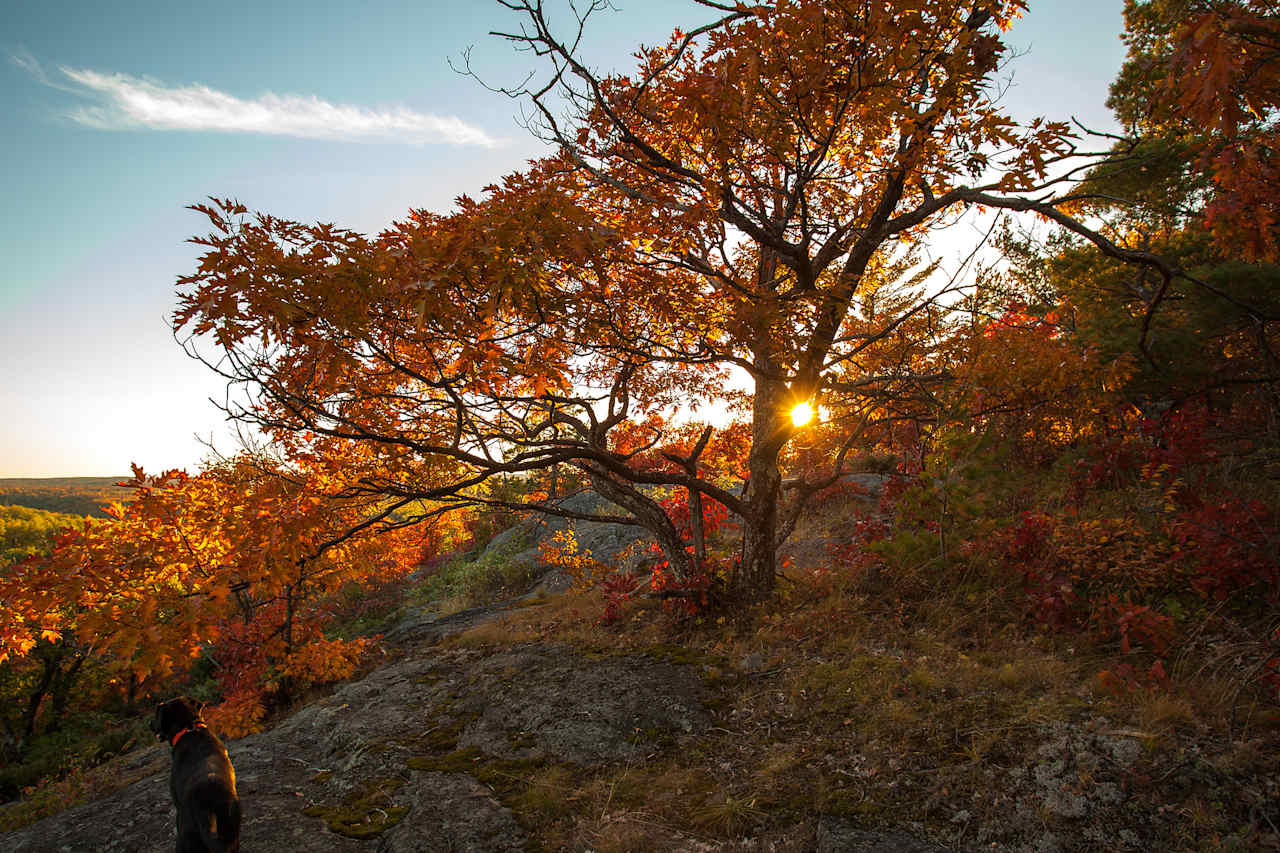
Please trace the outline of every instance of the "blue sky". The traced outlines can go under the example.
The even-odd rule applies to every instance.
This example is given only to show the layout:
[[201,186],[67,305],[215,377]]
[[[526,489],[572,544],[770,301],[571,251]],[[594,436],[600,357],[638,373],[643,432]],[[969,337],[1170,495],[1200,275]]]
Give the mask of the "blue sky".
[[[194,436],[211,437],[225,450],[234,446],[219,413],[206,399],[221,396],[221,382],[182,353],[167,327],[176,277],[189,271],[198,251],[184,240],[204,228],[200,217],[183,207],[210,195],[238,198],[249,207],[304,221],[327,221],[375,232],[411,208],[447,209],[459,193],[474,193],[543,150],[517,123],[518,105],[450,69],[469,45],[474,65],[497,84],[519,81],[531,61],[486,32],[510,25],[510,14],[489,0],[390,2],[222,2],[215,4],[3,0],[0,75],[0,411],[0,477],[122,475],[134,460],[150,470],[196,466],[206,450]],[[1103,99],[1123,57],[1121,0],[1032,1],[1032,10],[1007,36],[1020,53],[1006,101],[1016,116],[1077,117],[1095,127],[1110,125]],[[598,67],[629,70],[632,49],[705,19],[705,10],[679,0],[618,0],[619,12],[601,16],[590,36],[590,56]]]

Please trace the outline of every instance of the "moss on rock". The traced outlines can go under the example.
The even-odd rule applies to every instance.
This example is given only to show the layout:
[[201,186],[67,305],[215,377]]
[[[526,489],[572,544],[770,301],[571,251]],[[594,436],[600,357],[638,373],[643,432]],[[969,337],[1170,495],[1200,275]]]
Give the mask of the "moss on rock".
[[302,810],[305,815],[323,819],[332,832],[349,838],[364,839],[376,837],[401,821],[409,808],[394,804],[394,796],[397,790],[406,783],[400,776],[367,782],[345,797],[340,804],[332,805],[315,804]]

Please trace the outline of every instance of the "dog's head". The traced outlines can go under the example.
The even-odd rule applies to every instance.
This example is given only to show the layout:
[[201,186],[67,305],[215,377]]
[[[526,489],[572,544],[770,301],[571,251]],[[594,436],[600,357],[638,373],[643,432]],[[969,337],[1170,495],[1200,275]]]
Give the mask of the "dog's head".
[[153,719],[149,726],[159,740],[171,740],[177,733],[203,722],[200,715],[204,705],[188,697],[182,696],[158,705]]

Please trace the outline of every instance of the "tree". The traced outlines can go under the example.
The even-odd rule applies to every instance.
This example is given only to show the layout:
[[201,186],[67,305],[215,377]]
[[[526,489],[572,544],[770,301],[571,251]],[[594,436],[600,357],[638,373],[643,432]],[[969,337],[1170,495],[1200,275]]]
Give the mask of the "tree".
[[60,513],[14,505],[0,505],[0,566],[6,566],[30,556],[47,553],[60,531],[81,526],[86,522],[83,516]]
[[[0,699],[6,710],[0,714],[0,725],[3,729],[0,752],[6,761],[18,760],[36,733],[41,712],[51,698],[53,722],[56,726],[91,652],[91,646],[52,630],[37,630],[21,636],[21,653],[8,660],[0,653]],[[16,506],[0,506],[0,598],[6,609],[17,609],[24,600],[22,596],[5,595],[5,591],[32,583],[46,556],[64,532],[84,527],[89,523],[84,517]],[[0,620],[0,649],[18,637],[7,630],[10,619]],[[65,619],[65,612],[59,612],[55,618],[59,621]]]
[[1190,273],[1179,279],[1126,269],[1066,235],[1056,234],[1044,245],[1010,238],[1002,247],[1022,285],[1022,299],[1043,311],[1056,310],[1080,341],[1096,347],[1106,360],[1141,354],[1125,396],[1147,411],[1196,399],[1222,411],[1253,409],[1247,419],[1250,431],[1265,423],[1274,436],[1280,420],[1279,300],[1280,267],[1276,267],[1274,201],[1280,183],[1271,164],[1280,87],[1271,61],[1280,56],[1280,19],[1272,3],[1190,0],[1132,0],[1126,4],[1128,58],[1112,87],[1109,102],[1127,132],[1116,140],[1109,157],[1091,169],[1082,188],[1093,196],[1086,208],[1108,234],[1156,254]]
[[[258,215],[229,200],[197,206],[214,224],[197,271],[183,278],[175,327],[208,362],[249,394],[230,414],[319,455],[334,453],[356,462],[359,491],[434,501],[434,513],[487,502],[486,482],[561,465],[578,471],[624,512],[603,519],[642,525],[654,534],[677,578],[691,574],[694,557],[653,490],[679,488],[721,504],[742,522],[743,546],[731,585],[745,599],[767,596],[775,583],[778,549],[810,495],[838,479],[855,430],[824,472],[784,478],[785,449],[798,432],[788,414],[795,404],[833,398],[851,418],[866,420],[890,401],[921,395],[944,378],[913,330],[933,336],[946,309],[926,269],[909,276],[909,248],[975,205],[1038,214],[1073,230],[1116,259],[1152,266],[1166,280],[1183,274],[1152,254],[1119,244],[1072,218],[1076,149],[1065,124],[1039,120],[1021,128],[998,108],[992,80],[1005,52],[999,33],[1025,8],[1022,0],[729,4],[700,0],[718,19],[640,52],[634,76],[598,76],[575,53],[587,18],[605,4],[594,2],[569,35],[557,36],[540,3],[500,0],[521,22],[506,38],[549,63],[549,73],[509,92],[533,107],[532,127],[559,150],[444,216],[419,211],[376,238]],[[749,437],[694,430],[695,442],[670,440],[671,426],[681,408],[726,399],[749,419]],[[709,469],[701,456],[728,458],[727,440],[737,441],[741,465]],[[574,515],[553,502],[533,500],[523,506]],[[748,391],[735,390],[733,370],[747,377]]]
[[1202,214],[1224,252],[1249,261],[1278,259],[1276,186],[1280,185],[1280,166],[1276,153],[1280,138],[1275,119],[1280,105],[1280,12],[1272,0],[1127,0],[1125,9],[1129,57],[1113,88],[1110,103],[1133,133],[1157,139],[1178,152],[1182,167],[1200,180],[1208,195]]
[[[366,641],[329,641],[322,635],[329,618],[322,602],[346,582],[396,577],[406,572],[420,551],[404,511],[407,503],[347,496],[327,468],[296,455],[287,465],[265,457],[246,454],[211,465],[195,476],[174,470],[153,477],[134,467],[133,500],[110,507],[113,518],[64,535],[47,559],[31,558],[0,575],[0,664],[8,658],[43,664],[56,702],[67,663],[71,677],[89,654],[127,683],[131,694],[148,689],[213,649],[226,654],[216,665],[228,700],[239,717],[224,720],[224,732],[245,732],[261,716],[264,691],[286,699],[292,687],[347,676]],[[77,653],[51,656],[45,648]]]

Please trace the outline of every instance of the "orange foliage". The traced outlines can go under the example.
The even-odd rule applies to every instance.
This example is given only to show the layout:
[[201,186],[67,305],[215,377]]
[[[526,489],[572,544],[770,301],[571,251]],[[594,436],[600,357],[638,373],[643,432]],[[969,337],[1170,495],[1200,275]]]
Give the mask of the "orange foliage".
[[223,701],[214,707],[206,709],[203,713],[207,723],[224,738],[233,739],[249,735],[261,730],[261,724],[267,713],[261,692],[245,688],[224,697]]
[[375,641],[366,637],[349,640],[316,638],[294,648],[285,659],[281,668],[282,673],[293,680],[298,687],[304,687],[332,682],[347,678],[355,672],[362,658]]
[[0,655],[23,655],[39,635],[71,630],[103,660],[146,685],[186,667],[199,653],[213,651],[226,696],[228,731],[243,731],[257,724],[265,693],[287,691],[282,676],[294,687],[349,676],[369,641],[326,641],[322,632],[330,617],[320,602],[340,585],[355,580],[396,577],[406,572],[420,549],[416,536],[393,528],[392,503],[349,496],[344,484],[300,459],[289,468],[242,456],[192,476],[176,470],[151,478],[135,466],[132,502],[112,506],[113,520],[90,525],[61,539],[49,560],[20,566],[0,576],[0,598],[6,602]]
[[1001,433],[1044,455],[1083,438],[1100,434],[1106,425],[1115,421],[1125,383],[1137,365],[1132,354],[1104,362],[1097,351],[1064,333],[1054,312],[1044,318],[1025,315],[1016,305],[996,319],[978,326],[958,338],[955,398],[968,412],[972,423],[997,425]]
[[1280,104],[1280,22],[1271,0],[1233,0],[1215,4],[1187,18],[1173,34],[1173,47],[1164,72],[1162,96],[1167,99],[1167,119],[1195,133],[1211,132],[1200,141],[1198,168],[1211,177],[1217,191],[1206,210],[1206,219],[1224,252],[1244,255],[1247,259],[1275,261],[1280,255],[1275,235],[1280,216],[1277,190],[1280,186],[1280,132],[1274,123]]
[[[744,521],[747,533],[733,583],[746,598],[767,594],[775,583],[781,472],[819,480],[831,474],[817,453],[784,453],[797,432],[786,414],[799,400],[850,395],[860,401],[923,397],[939,373],[899,330],[927,327],[937,302],[909,281],[894,311],[868,311],[853,334],[844,334],[858,304],[909,270],[885,259],[971,203],[1054,214],[1061,203],[1041,186],[1056,162],[1073,155],[1067,125],[1039,119],[1021,127],[1000,111],[993,82],[1005,51],[1000,34],[1026,8],[1023,0],[962,4],[941,0],[848,4],[798,0],[723,9],[721,20],[638,52],[635,74],[596,78],[553,34],[540,3],[503,4],[526,19],[513,40],[556,66],[548,84],[523,91],[545,118],[558,152],[494,183],[481,198],[462,197],[448,216],[417,211],[376,237],[249,213],[234,200],[195,205],[213,224],[196,271],[182,278],[176,329],[211,340],[257,396],[257,405],[231,413],[274,437],[341,455],[367,489],[430,500],[436,512],[539,502],[494,499],[493,480],[564,466],[615,502],[653,533],[677,577],[693,571],[674,525],[651,495],[653,487],[694,488]],[[713,439],[692,461],[701,432],[676,426],[688,410],[728,400],[751,421]],[[571,123],[553,123],[543,98],[577,85]],[[864,359],[868,349],[891,338],[904,358]],[[733,369],[749,372],[755,393],[744,394],[730,381]],[[848,450],[832,432],[826,462]]]

